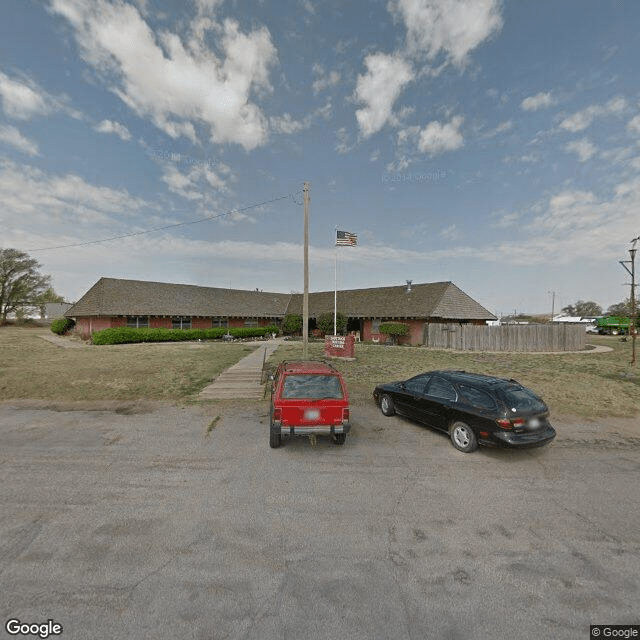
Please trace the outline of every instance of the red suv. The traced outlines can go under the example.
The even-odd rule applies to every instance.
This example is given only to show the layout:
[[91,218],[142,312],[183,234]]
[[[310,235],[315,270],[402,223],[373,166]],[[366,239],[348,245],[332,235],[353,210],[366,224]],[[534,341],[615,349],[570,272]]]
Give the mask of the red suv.
[[350,416],[348,392],[340,372],[327,363],[315,361],[297,361],[293,362],[281,362],[273,378],[270,415],[270,446],[275,449],[281,445],[282,436],[319,434],[330,435],[336,444],[343,444],[350,429],[349,416]]

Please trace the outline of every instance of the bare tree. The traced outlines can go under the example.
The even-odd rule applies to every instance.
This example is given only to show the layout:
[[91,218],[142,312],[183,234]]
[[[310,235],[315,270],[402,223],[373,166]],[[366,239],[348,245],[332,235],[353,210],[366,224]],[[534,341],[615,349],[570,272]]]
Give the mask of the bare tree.
[[39,307],[39,299],[50,287],[50,276],[39,273],[40,265],[37,260],[31,258],[25,253],[15,249],[0,249],[0,324],[5,324],[8,314],[12,312],[21,313],[29,309]]

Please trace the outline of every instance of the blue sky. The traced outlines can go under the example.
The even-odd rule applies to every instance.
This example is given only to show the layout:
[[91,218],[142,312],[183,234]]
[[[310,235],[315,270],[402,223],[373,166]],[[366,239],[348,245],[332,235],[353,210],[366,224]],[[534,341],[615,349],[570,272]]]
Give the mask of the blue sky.
[[451,280],[494,313],[550,312],[554,290],[556,310],[579,299],[594,300],[605,307],[629,296],[628,277],[617,261],[627,258],[631,239],[640,235],[640,92],[637,62],[640,57],[640,2],[557,1],[441,0],[234,2],[230,0],[4,0],[0,28],[0,246],[18,248],[37,258],[59,294],[74,302],[101,276],[280,291],[302,290],[303,181],[310,182],[310,289],[332,290],[334,282],[334,235],[336,226],[358,234],[359,247],[338,247],[338,287],[350,288]]

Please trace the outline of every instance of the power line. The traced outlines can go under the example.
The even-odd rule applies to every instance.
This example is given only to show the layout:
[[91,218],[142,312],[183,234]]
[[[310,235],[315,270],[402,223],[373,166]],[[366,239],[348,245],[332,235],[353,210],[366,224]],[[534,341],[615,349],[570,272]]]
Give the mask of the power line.
[[239,213],[284,199],[291,198],[295,201],[294,194],[288,194],[286,195],[278,196],[271,199],[243,207],[195,220],[167,225],[150,229],[118,235],[107,238],[64,245],[53,246],[26,250],[31,253],[42,251],[85,246],[107,242],[120,239],[142,235],[164,230],[196,224],[217,219],[237,213]]

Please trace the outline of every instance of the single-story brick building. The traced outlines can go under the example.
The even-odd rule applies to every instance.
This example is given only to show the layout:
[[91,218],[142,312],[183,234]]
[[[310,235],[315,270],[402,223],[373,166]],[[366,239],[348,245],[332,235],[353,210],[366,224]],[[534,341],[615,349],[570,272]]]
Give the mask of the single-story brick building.
[[[101,278],[79,301],[66,311],[65,315],[75,319],[77,331],[86,337],[101,329],[118,326],[181,328],[241,327],[279,325],[286,315],[302,314],[303,294],[289,294],[207,287],[188,285],[107,278]],[[379,332],[380,323],[389,320],[406,322],[411,332],[399,342],[422,345],[424,322],[485,324],[489,320],[496,320],[495,316],[449,281],[405,286],[384,287],[337,291],[337,310],[348,318],[347,330],[358,332],[363,341],[383,341],[387,337]],[[310,328],[314,329],[317,316],[334,310],[334,291],[309,293]]]

